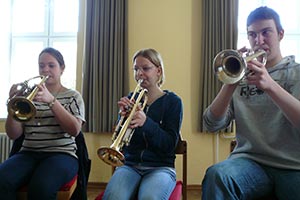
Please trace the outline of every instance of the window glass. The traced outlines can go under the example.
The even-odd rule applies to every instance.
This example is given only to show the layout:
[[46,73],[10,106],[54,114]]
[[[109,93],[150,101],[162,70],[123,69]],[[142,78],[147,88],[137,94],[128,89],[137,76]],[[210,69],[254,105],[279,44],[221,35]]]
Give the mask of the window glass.
[[12,16],[12,33],[17,35],[29,33],[38,33],[45,32],[46,26],[45,20],[47,12],[47,8],[48,6],[47,1],[39,0],[14,0],[12,6],[13,4],[12,11],[13,15]]
[[[60,50],[60,51],[64,57],[65,63],[65,69],[63,74],[61,78],[61,80],[64,85],[68,85],[70,87],[74,89],[76,88],[76,65],[77,59],[76,61],[77,51],[77,47],[76,38],[72,39],[66,40],[57,40],[53,41],[53,47]],[[69,77],[74,77],[72,78],[67,78]]]
[[[79,9],[78,4],[74,3],[74,0],[54,0],[53,2],[54,7],[53,18],[53,29],[54,33],[76,33],[78,29],[78,11]],[[69,11],[67,12],[66,13],[66,9],[67,7]],[[69,12],[71,10],[73,12]]]
[[6,103],[8,99],[9,90],[12,84],[23,82],[28,79],[39,75],[38,66],[38,56],[42,49],[49,46],[56,48],[63,54],[66,64],[66,68],[62,78],[62,82],[66,87],[75,89],[76,79],[77,47],[78,18],[79,16],[79,0],[0,0],[0,25],[1,29],[0,34],[0,63],[1,67],[0,82],[1,86],[0,107],[0,119],[6,118],[7,114],[7,108]]
[[19,83],[25,81],[25,80],[34,76],[38,76],[39,75],[38,66],[38,57],[39,53],[44,46],[45,46],[45,42],[41,41],[31,40],[23,40],[19,39],[21,40],[15,40],[13,41],[11,58],[11,67],[10,69],[12,73],[10,77],[11,78],[10,82],[13,83]]

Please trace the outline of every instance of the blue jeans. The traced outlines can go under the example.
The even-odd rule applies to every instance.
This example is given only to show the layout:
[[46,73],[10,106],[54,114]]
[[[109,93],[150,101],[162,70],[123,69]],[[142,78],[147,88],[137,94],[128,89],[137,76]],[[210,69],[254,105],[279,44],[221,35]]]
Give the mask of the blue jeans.
[[244,200],[254,199],[263,197],[275,192],[277,198],[281,200],[300,200],[300,170],[288,170],[275,168],[261,165],[252,160],[244,158],[236,158],[234,159],[228,159],[212,166],[207,169],[206,174],[202,183],[202,200],[233,200],[237,199]]
[[107,186],[103,198],[105,200],[126,200],[133,199],[146,200],[167,200],[171,194],[176,184],[176,173],[174,169],[165,167],[159,167],[148,169],[139,169],[129,166],[124,165],[116,169]]
[[33,200],[52,200],[56,199],[57,192],[61,186],[71,180],[78,172],[78,160],[74,157],[70,155],[61,153],[53,153],[31,152],[19,152],[11,157],[0,165],[0,200],[12,200],[16,199],[16,193],[21,186],[28,184],[28,199]]

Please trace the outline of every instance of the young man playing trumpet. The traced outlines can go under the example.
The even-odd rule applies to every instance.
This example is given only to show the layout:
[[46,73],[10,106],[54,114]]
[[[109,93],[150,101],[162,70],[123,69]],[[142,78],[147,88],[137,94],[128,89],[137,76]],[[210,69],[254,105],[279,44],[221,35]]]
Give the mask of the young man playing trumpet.
[[265,65],[256,60],[252,60],[247,63],[247,67],[251,72],[245,78],[244,83],[224,84],[216,98],[204,113],[204,124],[208,131],[214,132],[228,126],[234,118],[236,125],[236,135],[237,145],[227,160],[216,164],[207,169],[202,185],[202,200],[227,199],[254,199],[263,197],[275,192],[277,198],[287,200],[300,199],[300,84],[300,65],[295,62],[294,56],[283,57],[280,50],[280,42],[283,38],[284,31],[280,23],[279,15],[273,10],[267,7],[260,7],[251,12],[247,20],[248,39],[251,47],[254,51],[262,48],[267,54],[267,61]]

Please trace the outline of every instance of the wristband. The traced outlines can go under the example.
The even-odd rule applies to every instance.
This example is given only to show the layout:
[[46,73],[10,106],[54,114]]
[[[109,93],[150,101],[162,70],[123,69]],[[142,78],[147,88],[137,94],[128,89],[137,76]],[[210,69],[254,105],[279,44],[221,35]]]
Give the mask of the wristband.
[[48,103],[49,108],[51,109],[55,103],[56,99],[55,97],[52,102]]

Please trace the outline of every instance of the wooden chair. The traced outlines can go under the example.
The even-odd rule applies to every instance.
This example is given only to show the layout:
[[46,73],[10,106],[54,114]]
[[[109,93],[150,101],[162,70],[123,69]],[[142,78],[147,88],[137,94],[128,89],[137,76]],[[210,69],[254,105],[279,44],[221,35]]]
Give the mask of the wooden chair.
[[[77,179],[78,175],[76,175],[73,179],[61,187],[57,194],[57,200],[67,200],[71,199],[71,197],[74,192],[77,185]],[[17,195],[17,199],[20,200],[27,200],[27,186],[23,186],[19,191]]]
[[[180,200],[182,196],[182,200],[187,200],[187,142],[184,140],[180,139],[178,142],[176,149],[176,155],[182,155],[182,180],[177,180],[176,185],[169,199],[170,200]],[[103,191],[94,199],[97,200],[102,200],[102,196],[103,198],[104,191]]]
[[183,200],[187,200],[187,141],[185,140],[180,139],[177,145],[176,152],[177,155],[182,155],[182,198]]

